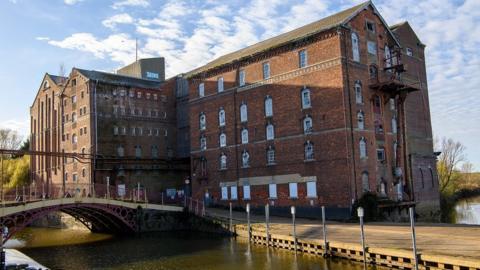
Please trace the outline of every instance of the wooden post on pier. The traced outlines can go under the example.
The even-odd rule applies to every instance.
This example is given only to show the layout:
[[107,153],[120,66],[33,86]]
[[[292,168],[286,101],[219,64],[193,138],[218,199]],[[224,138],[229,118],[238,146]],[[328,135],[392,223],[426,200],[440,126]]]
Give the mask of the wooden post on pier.
[[269,227],[269,206],[268,202],[265,206],[265,210],[266,226],[266,242],[268,248],[270,240]]
[[295,215],[296,211],[295,206],[291,206],[292,221],[293,229],[294,246],[295,253],[297,253],[297,241],[296,230]]
[[248,235],[248,239],[250,243],[251,240],[251,232],[250,215],[250,205],[248,202],[246,206],[247,218],[247,223]]

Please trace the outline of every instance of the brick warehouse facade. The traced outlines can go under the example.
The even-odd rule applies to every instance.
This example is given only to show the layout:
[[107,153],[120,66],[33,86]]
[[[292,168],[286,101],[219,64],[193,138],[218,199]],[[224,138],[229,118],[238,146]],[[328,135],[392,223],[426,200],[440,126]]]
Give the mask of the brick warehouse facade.
[[[259,208],[268,203],[279,213],[291,205],[297,205],[299,214],[318,215],[317,206],[326,205],[330,217],[348,217],[352,203],[368,191],[376,193],[382,197],[408,205],[416,201],[418,210],[423,216],[434,215],[439,206],[438,183],[433,152],[424,51],[424,47],[407,22],[389,27],[370,1],[321,20],[222,57],[194,70],[163,81],[163,74],[155,80],[144,76],[134,64],[122,69],[122,75],[76,69],[54,86],[61,90],[61,98],[56,98],[57,117],[69,117],[57,128],[57,137],[64,135],[63,140],[56,140],[56,149],[79,152],[83,149],[96,157],[91,164],[83,165],[56,162],[55,168],[63,168],[62,177],[54,176],[46,168],[52,167],[39,157],[32,161],[35,179],[42,181],[61,181],[73,174],[83,183],[101,182],[107,175],[117,183],[133,183],[140,181],[159,190],[172,186],[180,188],[185,177],[190,173],[193,196],[211,203],[243,206],[248,202]],[[44,143],[49,127],[41,118],[47,112],[38,110],[46,92],[41,89],[31,110],[33,149],[49,149]],[[82,92],[88,97],[77,105],[69,104],[72,95],[78,95]],[[81,107],[86,107],[75,125],[68,122],[73,112],[82,112]],[[86,128],[73,144],[71,136],[82,128]],[[154,70],[163,73],[163,67]],[[140,77],[136,79],[124,75]]]

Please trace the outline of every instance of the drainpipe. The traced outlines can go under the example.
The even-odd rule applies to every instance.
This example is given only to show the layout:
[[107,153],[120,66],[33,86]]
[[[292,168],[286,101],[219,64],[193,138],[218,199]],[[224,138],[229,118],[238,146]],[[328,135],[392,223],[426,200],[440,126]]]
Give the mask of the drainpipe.
[[[353,191],[354,193],[352,197],[355,201],[358,197],[357,184],[356,164],[355,145],[355,140],[353,131],[354,129],[353,125],[352,106],[350,89],[350,85],[348,65],[348,54],[346,41],[345,37],[342,32],[341,27],[337,28],[337,32],[340,36],[341,40],[341,44],[343,52],[343,58],[344,58],[342,62],[344,67],[345,75],[345,79],[344,84],[347,86],[343,88],[347,90],[346,91],[348,99],[348,103],[350,114],[349,113],[350,123],[350,127],[351,149],[352,155],[351,160],[353,164],[352,172],[353,172],[353,184],[354,186]],[[347,117],[345,114],[345,127],[347,127]],[[346,147],[348,150],[348,142],[346,142]],[[342,27],[346,30],[349,28]],[[350,187],[351,193],[353,188]],[[343,101],[345,104],[345,97]],[[350,181],[350,186],[352,183],[352,181]],[[346,114],[346,111],[343,112]]]

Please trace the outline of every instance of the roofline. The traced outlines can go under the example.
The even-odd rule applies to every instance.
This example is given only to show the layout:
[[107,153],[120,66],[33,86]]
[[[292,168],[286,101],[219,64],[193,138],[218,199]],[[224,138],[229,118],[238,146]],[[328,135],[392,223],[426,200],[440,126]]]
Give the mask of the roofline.
[[426,47],[426,44],[423,43],[418,36],[410,24],[407,20],[400,22],[395,24],[391,26],[390,25],[390,29],[394,30],[404,25],[408,26],[412,31],[415,36],[415,38],[419,41],[419,45]]
[[[55,82],[51,77],[51,76],[52,75],[47,72],[46,71],[41,81],[42,82],[36,94],[32,104],[31,103],[30,109],[33,108],[34,105],[40,92],[40,91],[44,90],[42,88],[43,83],[47,77],[56,85],[59,86],[61,86]],[[59,77],[61,77],[60,75]]]

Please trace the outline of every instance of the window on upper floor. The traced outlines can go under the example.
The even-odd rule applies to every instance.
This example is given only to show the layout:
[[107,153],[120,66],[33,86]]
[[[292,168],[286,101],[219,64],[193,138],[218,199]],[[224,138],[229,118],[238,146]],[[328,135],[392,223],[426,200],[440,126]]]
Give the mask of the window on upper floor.
[[267,123],[266,130],[266,140],[273,140],[274,138],[274,125],[270,123],[268,125]]
[[377,55],[377,46],[375,42],[373,41],[367,41],[367,52],[372,55]]
[[113,129],[113,133],[114,135],[118,135],[119,133],[119,131],[118,126],[114,126]]
[[375,114],[380,114],[382,113],[381,108],[381,100],[380,96],[376,95],[373,98],[373,110]]
[[243,188],[243,199],[245,200],[249,200],[251,198],[250,195],[250,185],[244,185]]
[[242,167],[245,168],[249,167],[250,165],[250,156],[247,150],[244,150],[242,154]]
[[246,82],[245,77],[246,75],[245,70],[240,70],[239,73],[239,86],[244,86]]
[[158,158],[159,154],[158,148],[155,144],[154,146],[151,146],[151,154],[152,158]]
[[240,119],[242,123],[245,122],[249,121],[248,120],[247,106],[244,102],[240,107]]
[[266,152],[267,164],[268,165],[274,165],[275,163],[275,151],[274,147],[270,146],[269,146]]
[[394,98],[390,98],[389,100],[390,110],[395,111],[396,109],[396,102]]
[[150,93],[146,93],[146,98],[148,101],[151,97],[151,94]]
[[266,62],[262,64],[263,66],[263,79],[267,79],[270,78],[270,66],[269,62]]
[[299,67],[302,68],[306,67],[308,65],[307,52],[305,49],[300,51],[299,52]]
[[354,61],[359,62],[360,62],[359,44],[359,39],[357,34],[353,32],[351,34],[352,52],[352,56]]
[[74,95],[71,97],[72,103],[73,104],[75,104],[77,102],[77,98],[76,95]]
[[200,149],[202,150],[206,150],[207,148],[207,141],[205,136],[203,134],[200,139]]
[[220,156],[219,161],[219,169],[223,170],[227,169],[227,157],[223,152]]
[[224,91],[224,79],[223,77],[219,77],[217,80],[217,90],[219,93]]
[[75,122],[73,123],[77,122],[77,115],[74,111],[72,114],[72,122]]
[[206,128],[206,117],[205,113],[201,112],[203,113],[200,113],[199,120],[199,129],[201,130],[205,130]]
[[277,185],[273,183],[271,184],[269,184],[269,199],[276,199],[277,197]]
[[406,50],[406,54],[409,56],[413,56],[413,50],[411,48],[407,47]]
[[78,142],[78,138],[76,134],[73,134],[72,137],[72,142],[73,144],[77,144]]
[[204,97],[205,95],[205,85],[203,82],[199,84],[198,87],[198,91],[199,97]]
[[363,137],[362,136],[359,142],[359,148],[360,158],[366,158],[367,156],[367,150],[366,139]]
[[306,183],[307,189],[307,198],[316,198],[317,196],[317,192],[316,183],[315,181],[311,181]]
[[362,186],[363,192],[367,192],[370,191],[369,176],[368,172],[364,171],[361,176],[362,180]]
[[137,97],[138,99],[142,98],[142,92],[138,91],[137,93]]
[[141,158],[142,156],[142,150],[141,146],[135,146],[135,157],[137,158]]
[[304,118],[303,123],[304,134],[308,134],[312,132],[313,130],[313,122],[312,118],[308,115]]
[[393,118],[392,116],[391,125],[392,133],[395,134],[397,133],[397,120],[395,116]]
[[225,133],[221,133],[219,136],[219,143],[220,147],[226,147],[227,144],[226,139],[227,141],[226,136],[226,134]]
[[130,98],[134,98],[135,96],[135,91],[133,90],[129,90],[129,96]]
[[158,95],[157,94],[153,94],[153,98],[154,100],[158,100]]
[[385,152],[384,148],[378,148],[377,151],[377,161],[384,161],[385,159]]
[[224,200],[228,200],[228,188],[227,186],[223,186],[222,188],[221,186],[221,199]]
[[311,99],[310,90],[308,88],[304,88],[301,92],[302,106],[303,109],[310,108],[311,106]]
[[393,142],[393,151],[394,159],[396,162],[397,157],[398,143],[396,140]]
[[298,183],[289,183],[289,197],[292,198],[298,198]]
[[366,29],[370,32],[375,33],[375,23],[371,21],[366,21]]
[[271,97],[267,95],[264,101],[264,105],[265,115],[266,117],[270,117],[273,116],[273,101]]
[[390,49],[388,45],[386,44],[385,43],[384,52],[385,62],[385,66],[386,68],[390,68],[392,65],[392,57]]
[[247,144],[249,140],[248,135],[248,130],[247,128],[243,128],[241,132],[241,138],[242,144]]
[[226,122],[225,118],[226,118],[225,111],[222,106],[219,111],[218,116],[219,126],[221,126],[221,127],[225,126]]
[[311,141],[307,141],[304,146],[304,156],[305,160],[313,160],[314,158],[314,146],[312,142]]
[[354,82],[354,87],[356,102],[357,104],[361,104],[363,103],[362,86],[361,82],[358,80]]
[[358,129],[363,130],[365,127],[364,115],[363,111],[359,111],[357,114],[357,123]]

